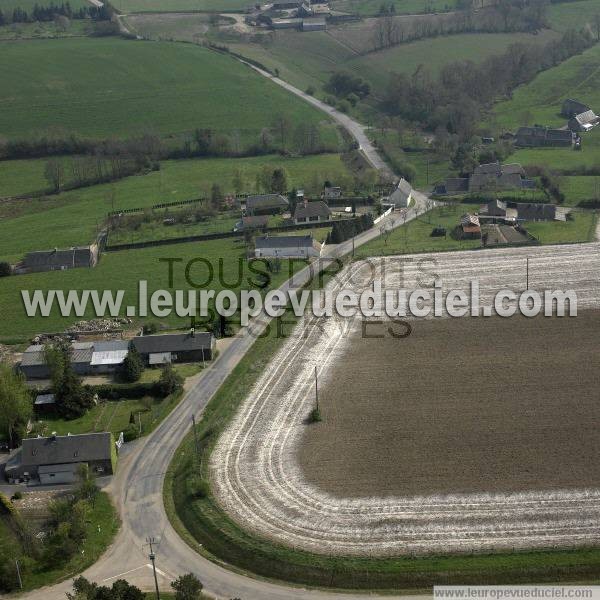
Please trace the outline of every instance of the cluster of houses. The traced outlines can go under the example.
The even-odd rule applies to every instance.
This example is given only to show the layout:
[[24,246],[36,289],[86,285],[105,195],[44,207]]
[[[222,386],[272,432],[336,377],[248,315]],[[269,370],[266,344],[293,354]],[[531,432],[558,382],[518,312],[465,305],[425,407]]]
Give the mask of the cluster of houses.
[[482,225],[505,225],[513,227],[519,227],[521,223],[541,221],[566,221],[566,212],[551,204],[533,203],[518,203],[513,207],[509,207],[507,203],[496,199],[482,206],[476,214],[469,213],[462,216],[460,222],[461,238],[466,239],[482,238]]
[[[212,333],[206,332],[192,332],[181,334],[160,334],[134,337],[130,340],[91,341],[87,342],[73,341],[70,345],[70,360],[74,371],[81,376],[115,373],[125,360],[131,345],[136,349],[147,366],[159,366],[166,363],[210,361],[214,355],[216,341]],[[49,379],[50,370],[46,360],[46,346],[39,344],[28,346],[23,354],[19,368],[27,379]],[[38,404],[52,404],[52,398],[38,398]]]
[[539,125],[519,128],[515,135],[515,145],[519,147],[546,147],[581,148],[581,133],[588,132],[600,123],[600,119],[589,106],[577,100],[567,99],[562,104],[561,115],[568,120],[566,126],[562,128],[551,128]]
[[435,194],[448,195],[475,193],[479,193],[487,191],[514,190],[530,190],[536,188],[536,181],[526,177],[523,167],[519,163],[502,165],[498,162],[477,166],[469,177],[463,178],[449,178],[435,189]]
[[327,2],[310,2],[310,0],[293,0],[285,2],[276,2],[263,5],[251,11],[245,20],[248,25],[267,28],[275,30],[284,29],[294,29],[302,31],[321,31],[327,29],[327,18],[331,16],[331,10]]

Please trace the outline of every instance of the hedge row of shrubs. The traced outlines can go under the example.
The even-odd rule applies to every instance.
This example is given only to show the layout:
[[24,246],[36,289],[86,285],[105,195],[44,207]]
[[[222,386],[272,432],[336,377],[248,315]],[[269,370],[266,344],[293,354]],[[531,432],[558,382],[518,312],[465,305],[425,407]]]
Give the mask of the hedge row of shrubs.
[[92,389],[101,398],[109,400],[117,400],[122,398],[131,399],[139,399],[147,396],[151,396],[161,398],[165,397],[164,391],[158,382],[135,382],[137,383],[117,384],[104,384],[93,386]]

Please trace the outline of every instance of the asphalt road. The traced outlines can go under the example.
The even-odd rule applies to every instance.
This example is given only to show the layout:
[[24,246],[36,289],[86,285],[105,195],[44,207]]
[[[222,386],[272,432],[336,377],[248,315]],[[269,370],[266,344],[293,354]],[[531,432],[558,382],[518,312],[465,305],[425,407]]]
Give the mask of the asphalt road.
[[[213,364],[194,379],[185,396],[174,410],[152,434],[124,447],[120,455],[118,472],[105,489],[111,496],[123,521],[114,543],[101,558],[82,575],[96,582],[109,584],[117,578],[124,578],[145,590],[152,590],[154,585],[146,541],[149,536],[159,541],[156,556],[160,587],[167,591],[171,581],[179,575],[188,572],[194,572],[205,585],[206,592],[218,598],[240,598],[244,600],[285,600],[308,598],[313,600],[340,599],[349,600],[374,596],[370,594],[347,594],[301,589],[251,578],[234,572],[203,557],[182,540],[171,526],[164,508],[162,496],[164,478],[174,454],[191,426],[192,414],[199,420],[206,405],[252,345],[256,335],[260,334],[270,319],[262,314],[250,323],[220,354]],[[359,246],[379,236],[382,227],[395,228],[405,222],[397,213],[392,213],[375,227],[354,238],[354,247]],[[64,599],[71,586],[71,581],[27,593],[23,597],[39,600]],[[321,269],[333,259],[352,253],[353,244],[351,239],[345,243],[325,248],[321,259],[311,265],[313,274],[315,267]],[[281,286],[284,291],[293,287],[300,287],[311,278],[311,269],[307,267]],[[426,198],[421,194],[415,193],[416,202],[413,208],[407,210],[406,221],[412,220],[426,209]]]

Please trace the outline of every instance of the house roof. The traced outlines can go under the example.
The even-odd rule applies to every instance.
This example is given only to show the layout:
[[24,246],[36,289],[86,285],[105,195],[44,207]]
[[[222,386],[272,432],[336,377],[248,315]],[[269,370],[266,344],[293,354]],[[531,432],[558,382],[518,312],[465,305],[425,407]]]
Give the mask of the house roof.
[[34,405],[48,405],[55,404],[55,395],[53,394],[41,394],[36,397],[36,398],[34,402]]
[[501,172],[501,166],[499,162],[495,162],[493,163],[483,164],[476,167],[473,172],[475,174],[495,174],[499,175]]
[[89,266],[91,258],[91,250],[89,246],[83,247],[75,247],[68,249],[61,250],[57,249],[42,251],[35,251],[26,254],[23,260],[23,266],[30,268],[44,266],[52,266],[56,267],[63,266]]
[[573,139],[573,135],[570,130],[552,129],[545,127],[535,126],[533,127],[521,127],[517,132],[517,137],[528,137],[568,141]]
[[469,179],[467,178],[448,178],[445,183],[446,192],[448,193],[468,191]]
[[21,366],[37,366],[46,364],[45,354],[45,350],[43,345],[33,345],[28,347],[25,351],[22,356],[21,362]]
[[479,217],[476,215],[470,214],[466,214],[461,217],[461,225],[466,226],[480,226],[480,224]]
[[563,114],[567,113],[576,114],[582,113],[590,109],[589,106],[577,100],[573,99],[566,99],[563,103],[562,111],[563,109]]
[[322,200],[297,204],[294,216],[295,219],[302,219],[316,217],[328,218],[331,213],[329,206]]
[[85,462],[99,460],[111,460],[112,436],[109,432],[76,435],[27,438],[22,441],[21,464],[25,466],[56,465]]
[[302,247],[306,248],[313,247],[314,238],[310,235],[298,236],[293,236],[265,236],[256,238],[255,243],[255,248],[291,248]]
[[592,125],[598,123],[599,117],[591,109],[582,113],[576,115],[574,118],[577,122],[579,124],[583,126],[588,124]]
[[71,345],[71,363],[89,363],[91,362],[94,349],[94,343],[92,342],[78,343],[80,342],[73,342]]
[[549,220],[553,220],[556,216],[556,206],[551,204],[533,203],[520,203],[517,205],[518,219],[525,220],[534,220],[538,219]]
[[93,351],[91,359],[91,365],[107,365],[122,364],[127,355],[129,350],[129,342],[122,340],[116,340],[114,341],[105,341],[95,342],[93,346]]
[[507,207],[507,203],[498,199],[496,199],[491,201],[486,205],[488,210],[493,209],[499,210],[506,211]]
[[289,206],[289,202],[286,198],[279,194],[266,194],[262,195],[257,195],[246,197],[246,209],[251,210],[273,208],[284,208]]
[[179,334],[164,334],[141,336],[134,337],[132,342],[136,349],[142,354],[151,354],[192,351],[212,348],[213,338],[212,334],[208,332],[196,332],[192,335],[191,333]]

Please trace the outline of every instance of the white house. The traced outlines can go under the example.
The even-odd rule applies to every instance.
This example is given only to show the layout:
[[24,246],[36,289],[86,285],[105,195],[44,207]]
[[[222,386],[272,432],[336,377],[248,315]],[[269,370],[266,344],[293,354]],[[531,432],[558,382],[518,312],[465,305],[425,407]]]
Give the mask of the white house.
[[388,203],[394,205],[395,208],[406,208],[410,206],[412,199],[413,190],[409,182],[402,178],[398,183],[396,190],[389,196]]
[[290,258],[307,258],[320,256],[321,250],[321,246],[311,235],[299,236],[270,236],[259,237],[255,239],[255,258],[267,257]]

